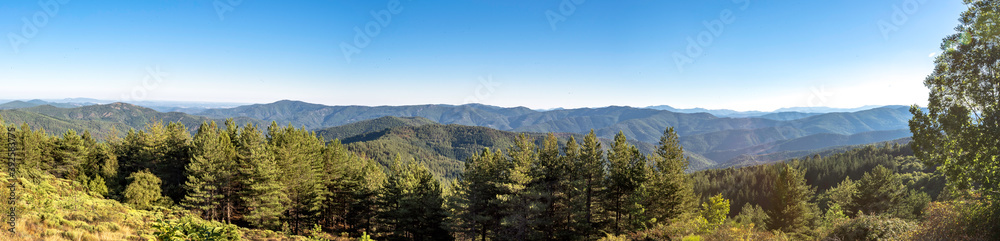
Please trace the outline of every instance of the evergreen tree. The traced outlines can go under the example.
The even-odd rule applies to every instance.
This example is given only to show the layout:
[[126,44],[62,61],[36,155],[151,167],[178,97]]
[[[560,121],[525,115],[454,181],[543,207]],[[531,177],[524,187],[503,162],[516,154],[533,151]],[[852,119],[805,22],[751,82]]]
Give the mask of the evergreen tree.
[[515,139],[515,144],[506,151],[507,159],[502,170],[498,185],[499,191],[498,200],[500,209],[503,213],[501,220],[502,229],[499,231],[502,238],[514,240],[525,240],[534,235],[533,230],[529,226],[534,217],[530,204],[534,202],[534,197],[529,193],[528,186],[533,180],[531,175],[533,164],[537,162],[537,150],[533,141],[525,134],[521,134]]
[[600,198],[604,192],[603,183],[605,176],[605,171],[603,163],[604,155],[599,141],[592,130],[584,138],[580,151],[577,171],[574,185],[579,192],[577,195],[580,199],[574,203],[579,213],[577,224],[577,230],[582,231],[582,237],[588,240],[595,239],[604,226],[603,209]]
[[858,193],[857,198],[853,206],[853,210],[861,211],[868,215],[882,214],[887,212],[894,207],[898,205],[905,195],[905,188],[898,176],[891,170],[880,165],[871,171],[867,173],[858,181],[857,186]]
[[566,221],[565,233],[561,234],[557,234],[557,239],[564,240],[569,240],[576,239],[585,235],[577,228],[581,227],[578,223],[580,219],[577,217],[581,214],[582,206],[580,200],[583,196],[579,184],[580,183],[581,161],[580,157],[581,153],[579,144],[573,136],[570,136],[563,148],[564,155],[562,157],[565,169],[564,170],[566,177],[565,192],[566,212],[563,213],[564,217],[562,219]]
[[771,200],[773,207],[768,213],[771,218],[770,228],[778,230],[795,235],[798,239],[809,239],[813,234],[810,226],[813,222],[816,216],[813,212],[813,205],[810,201],[815,193],[814,187],[807,184],[804,175],[804,171],[797,168],[792,164],[784,163],[780,165],[780,172],[775,182],[774,191]]
[[688,160],[683,154],[683,147],[679,144],[679,139],[673,128],[669,127],[665,131],[654,154],[650,157],[653,161],[649,178],[650,186],[649,211],[652,217],[664,222],[680,217],[683,213],[692,211],[696,203],[693,188],[693,183],[685,172],[688,167]]
[[74,177],[78,175],[87,175],[82,173],[82,166],[85,162],[88,152],[83,140],[75,131],[71,129],[64,133],[61,139],[58,139],[56,143],[56,150],[54,150],[54,161],[49,171],[57,177],[65,178]]
[[231,187],[233,181],[235,150],[228,135],[220,131],[214,122],[201,124],[194,139],[194,157],[187,168],[188,180],[185,184],[188,190],[187,195],[184,200],[185,206],[200,211],[201,215],[207,219],[231,221],[232,211],[229,200],[234,197]]
[[386,182],[387,177],[381,166],[373,160],[367,159],[356,159],[354,164],[350,164],[359,168],[357,173],[350,175],[358,185],[357,189],[353,189],[352,195],[353,199],[349,206],[345,221],[350,226],[347,228],[356,231],[377,233],[376,226],[378,225],[376,218],[378,207],[378,195],[383,186]]
[[538,209],[532,211],[537,214],[531,223],[532,229],[537,230],[540,237],[531,237],[535,239],[551,239],[568,238],[571,234],[568,228],[570,223],[569,216],[569,201],[567,195],[569,184],[569,170],[571,163],[566,163],[573,160],[560,156],[559,144],[555,136],[550,132],[544,140],[543,145],[538,153],[538,163],[534,165],[532,174],[534,182],[530,184],[532,192],[537,204],[532,206]]
[[852,207],[856,207],[855,200],[857,200],[859,191],[858,186],[847,176],[843,181],[835,187],[830,189],[825,192],[822,199],[826,202],[827,209],[835,205],[840,207],[846,215],[853,215],[858,209],[851,209]]
[[607,152],[607,166],[608,174],[605,181],[606,195],[604,199],[606,203],[606,209],[613,220],[612,225],[612,231],[616,234],[620,234],[626,231],[636,230],[645,227],[647,220],[643,203],[646,199],[645,186],[647,179],[647,165],[645,156],[640,153],[636,147],[628,143],[624,134],[620,131],[615,137],[615,141]]
[[439,183],[423,165],[414,161],[403,163],[397,159],[389,168],[389,175],[381,196],[382,210],[379,215],[381,220],[388,226],[391,232],[388,236],[388,240],[451,240],[452,238],[445,228],[445,214],[443,205],[442,190]]
[[491,152],[489,148],[485,148],[480,154],[472,156],[465,164],[465,170],[457,183],[454,199],[450,202],[452,209],[456,211],[453,215],[454,223],[454,230],[463,235],[472,239],[486,240],[491,239],[499,239],[497,230],[500,230],[500,221],[502,215],[497,197],[500,195],[500,174],[505,167],[503,165],[505,161],[503,153],[499,151]]
[[246,208],[244,218],[256,227],[274,229],[279,228],[280,215],[284,212],[284,207],[281,202],[286,197],[278,181],[280,170],[267,147],[265,138],[255,125],[248,124],[239,131],[236,141],[236,158],[239,164],[240,182],[243,188],[239,196]]
[[282,170],[279,180],[287,197],[283,205],[286,207],[284,217],[292,233],[303,233],[311,227],[317,219],[323,202],[326,196],[323,183],[321,181],[321,151],[325,144],[312,133],[304,129],[298,129],[290,125],[284,128],[278,127],[275,121],[268,127],[268,143],[277,164]]

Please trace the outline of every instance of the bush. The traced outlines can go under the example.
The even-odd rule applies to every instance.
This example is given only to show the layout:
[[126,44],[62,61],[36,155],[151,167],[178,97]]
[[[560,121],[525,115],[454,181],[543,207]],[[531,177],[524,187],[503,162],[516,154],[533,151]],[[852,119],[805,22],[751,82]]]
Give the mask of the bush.
[[159,240],[191,240],[195,241],[210,240],[224,240],[233,241],[242,239],[239,229],[234,225],[215,222],[198,220],[194,219],[189,216],[186,216],[177,221],[171,220],[160,220],[152,224],[154,231],[154,235]]
[[697,235],[690,235],[692,236],[687,236],[682,238],[682,241],[701,241],[702,239],[702,237]]
[[958,201],[953,201],[949,202],[933,202],[928,205],[924,212],[924,217],[920,224],[919,228],[912,232],[912,240],[986,240],[989,235],[988,228],[984,224],[980,222],[982,216],[988,213],[981,208],[982,204],[978,202]]
[[898,218],[893,218],[882,216],[870,216],[861,214],[856,218],[836,227],[824,240],[897,240],[902,239],[907,236],[907,232],[916,229],[918,225]]

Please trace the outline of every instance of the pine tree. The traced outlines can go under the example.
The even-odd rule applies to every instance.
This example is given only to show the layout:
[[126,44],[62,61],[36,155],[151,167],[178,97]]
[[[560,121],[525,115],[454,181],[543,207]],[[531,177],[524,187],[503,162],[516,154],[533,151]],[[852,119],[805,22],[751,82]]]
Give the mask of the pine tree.
[[901,200],[905,197],[906,192],[905,187],[897,175],[891,170],[880,165],[864,175],[857,183],[857,195],[852,210],[858,211],[862,211],[866,214],[872,215],[877,214],[883,214],[899,204]]
[[804,171],[795,167],[796,163],[789,164],[784,162],[780,167],[779,175],[776,179],[771,201],[773,207],[768,214],[771,218],[771,224],[770,228],[793,234],[800,239],[807,239],[812,236],[812,230],[809,226],[816,217],[812,208],[815,204],[809,203],[815,192],[815,188],[807,184],[804,175]]
[[423,165],[414,161],[402,162],[398,158],[390,165],[388,178],[382,193],[380,200],[381,205],[380,220],[388,226],[390,232],[388,236],[388,240],[451,240],[452,238],[445,228],[445,214],[443,205],[442,190],[439,183]]
[[341,144],[339,140],[335,140],[328,143],[322,150],[322,157],[320,167],[320,181],[324,187],[322,194],[324,196],[320,212],[320,224],[325,227],[330,229],[334,228],[346,231],[355,231],[346,228],[351,225],[346,219],[350,212],[350,205],[355,202],[355,191],[361,188],[363,184],[362,169],[366,164],[356,156],[352,154]]
[[539,210],[533,210],[535,217],[531,223],[532,229],[537,230],[540,237],[531,237],[535,239],[556,239],[570,236],[568,227],[570,223],[568,215],[569,211],[569,202],[567,195],[569,184],[569,173],[570,163],[565,162],[570,159],[561,157],[557,138],[550,132],[544,140],[543,145],[538,152],[538,163],[534,165],[532,174],[534,182],[530,183],[530,190],[537,204],[531,205]]
[[499,239],[497,231],[500,230],[500,220],[502,216],[497,198],[501,191],[498,185],[501,172],[504,168],[504,156],[500,151],[492,152],[486,147],[480,154],[472,156],[465,164],[465,169],[458,182],[455,197],[452,202],[454,211],[453,219],[457,220],[454,229],[465,236],[474,239],[486,240],[491,239]]
[[54,174],[55,176],[63,178],[73,177],[81,174],[85,160],[88,155],[88,151],[82,138],[72,129],[64,133],[61,139],[57,140],[56,145],[57,149],[53,151],[55,155],[54,157],[55,161],[52,166],[50,172]]
[[381,166],[373,160],[360,158],[350,165],[359,167],[358,172],[352,175],[354,182],[358,183],[358,187],[352,191],[352,201],[348,207],[348,212],[345,221],[353,231],[370,232],[375,233],[377,224],[376,217],[378,209],[378,195],[386,181],[387,177]]
[[693,188],[693,183],[685,172],[688,167],[688,160],[683,154],[683,147],[679,144],[679,139],[673,128],[669,127],[664,132],[654,153],[651,157],[653,162],[650,171],[650,189],[649,208],[650,216],[661,222],[665,222],[680,217],[683,213],[692,211],[696,203]]
[[286,209],[284,216],[285,221],[289,223],[290,229],[293,233],[303,233],[312,226],[317,218],[325,197],[323,184],[320,178],[321,153],[324,143],[313,134],[303,128],[298,129],[290,125],[284,128],[278,127],[275,121],[268,128],[268,144],[278,166],[283,168],[279,179],[282,184],[283,190],[287,195],[284,205]]
[[566,180],[565,188],[566,200],[566,211],[563,218],[566,222],[565,233],[559,234],[557,238],[563,240],[569,240],[584,236],[579,227],[581,227],[579,224],[582,207],[580,200],[584,196],[578,184],[581,180],[581,157],[580,146],[574,137],[570,136],[563,148],[564,155],[562,157],[565,169]]
[[582,231],[582,237],[587,240],[594,239],[599,235],[599,231],[603,229],[604,219],[602,214],[603,210],[601,195],[603,197],[604,189],[603,181],[605,178],[605,171],[603,163],[604,159],[604,153],[601,147],[601,144],[592,130],[585,136],[580,152],[577,172],[575,172],[576,178],[575,185],[579,192],[577,195],[579,199],[575,204],[579,213],[577,224],[577,230]]
[[857,185],[849,177],[845,177],[845,179],[835,187],[829,189],[822,195],[827,207],[838,206],[842,209],[847,209],[843,211],[848,215],[852,215],[857,211],[855,203],[858,197],[859,190]]
[[612,225],[612,230],[616,235],[628,231],[643,228],[647,221],[642,203],[646,197],[644,184],[647,178],[646,157],[640,153],[636,147],[629,144],[623,132],[619,132],[615,137],[615,141],[607,152],[607,165],[608,175],[605,182],[606,194],[604,199],[606,203],[606,209],[613,220]]
[[229,186],[233,178],[235,150],[228,135],[220,132],[215,122],[201,124],[194,140],[194,157],[187,168],[188,180],[185,184],[188,192],[184,200],[186,207],[200,211],[204,218],[214,220],[231,220],[231,209],[227,209],[228,199],[234,196],[230,192]]
[[253,124],[248,124],[238,133],[236,141],[236,156],[239,167],[240,176],[239,181],[243,188],[238,196],[246,207],[244,218],[256,227],[262,228],[275,229],[279,228],[279,221],[284,208],[281,202],[286,196],[281,190],[280,182],[278,182],[279,168],[270,152],[267,148],[266,141],[262,133]]
[[507,158],[498,185],[499,190],[498,200],[500,209],[503,213],[501,220],[502,228],[500,233],[501,237],[513,240],[525,240],[534,235],[533,231],[530,227],[530,223],[533,218],[530,204],[534,201],[527,188],[533,180],[531,175],[532,165],[537,162],[537,152],[534,142],[526,135],[522,133],[516,137],[515,144],[506,151]]

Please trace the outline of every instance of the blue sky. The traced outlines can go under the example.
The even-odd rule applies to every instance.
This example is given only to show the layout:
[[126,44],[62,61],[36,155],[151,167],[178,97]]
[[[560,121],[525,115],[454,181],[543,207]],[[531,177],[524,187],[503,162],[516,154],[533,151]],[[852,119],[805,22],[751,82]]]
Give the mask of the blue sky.
[[693,1],[508,0],[500,1],[339,0],[335,1],[88,1],[42,0],[43,6],[35,1],[9,1],[0,6],[0,93],[0,99],[66,98],[75,97],[121,100],[162,100],[264,103],[287,99],[334,105],[460,104],[473,102],[502,106],[524,106],[532,108],[670,105],[683,108],[697,107],[768,111],[783,107],[804,106],[858,107],[863,105],[926,104],[927,91],[921,81],[931,72],[941,39],[954,31],[959,15],[966,7],[959,1],[916,0],[774,1],[739,0]]

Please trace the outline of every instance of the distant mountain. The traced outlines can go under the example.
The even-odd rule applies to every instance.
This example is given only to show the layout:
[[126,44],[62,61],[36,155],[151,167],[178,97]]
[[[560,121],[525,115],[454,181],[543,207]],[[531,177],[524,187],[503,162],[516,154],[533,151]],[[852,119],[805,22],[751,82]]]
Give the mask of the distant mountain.
[[386,116],[423,117],[442,124],[455,124],[475,126],[484,126],[504,130],[512,129],[509,117],[537,112],[524,107],[504,108],[475,104],[465,105],[424,105],[402,106],[378,106],[374,107],[362,106],[328,106],[297,101],[284,100],[269,104],[257,104],[225,109],[211,109],[197,114],[213,118],[244,117],[269,121],[288,122],[296,126],[304,126],[309,129],[315,129],[342,125],[354,122]]
[[777,113],[772,113],[761,115],[756,117],[760,118],[785,121],[791,120],[795,120],[813,116],[824,114],[825,113],[814,113],[792,112],[775,112]]
[[757,111],[738,111],[726,109],[709,109],[701,108],[679,109],[666,105],[644,107],[650,109],[665,110],[680,113],[708,113],[718,117],[732,117],[736,118],[749,117],[755,117],[776,120],[792,120],[820,114],[839,112],[854,112],[868,110],[878,108],[884,106],[872,105],[868,105],[856,108],[842,108],[820,107],[800,107],[782,108],[771,112]]
[[[60,108],[49,105],[45,105],[9,110],[0,111],[0,116],[8,123],[18,124],[27,123],[34,127],[44,127],[48,132],[59,133],[72,129],[79,131],[84,130],[98,131],[94,135],[100,138],[105,138],[112,134],[123,135],[131,128],[136,129],[144,129],[146,124],[155,121],[162,121],[163,123],[180,122],[193,134],[201,123],[213,121],[223,123],[225,119],[213,119],[176,112],[166,113],[158,112],[152,109],[124,103],[113,103],[104,105],[94,105],[72,108]],[[238,124],[251,123],[261,125],[270,123],[243,117],[234,119]],[[115,129],[119,132],[114,134],[111,129]]]
[[671,111],[617,106],[541,111],[531,110],[523,107],[507,108],[477,104],[453,105],[377,106],[329,106],[288,100],[267,104],[260,104],[223,109],[210,109],[198,114],[213,118],[242,117],[293,124],[326,133],[320,129],[388,116],[419,117],[438,123],[488,127],[504,131],[542,133],[550,132],[584,134],[593,129],[600,138],[611,138],[620,131],[631,139],[649,143],[657,143],[665,128],[674,127],[687,151],[707,157],[699,160],[706,166],[725,162],[751,147],[777,143],[781,141],[826,133],[847,136],[865,132],[906,129],[911,115],[906,106],[890,106],[855,112],[815,113],[803,113],[787,112],[766,114],[767,118],[746,118],[718,117],[708,113],[680,113]]
[[679,109],[672,107],[668,105],[658,105],[656,106],[652,106],[644,107],[649,109],[664,110],[680,113],[708,113],[718,117],[752,117],[764,115],[771,112],[751,111],[738,111],[726,109],[711,109],[699,108]]
[[83,106],[86,104],[70,103],[63,103],[49,102],[41,100],[35,100],[23,101],[17,100],[8,102],[0,105],[0,110],[5,109],[16,109],[32,107],[44,105],[50,105],[55,107],[64,108],[73,108]]
[[781,108],[774,111],[775,112],[793,112],[816,113],[822,113],[845,112],[852,112],[868,110],[883,107],[895,107],[892,106],[866,105],[861,107],[853,108],[843,108],[821,107],[799,107]]

